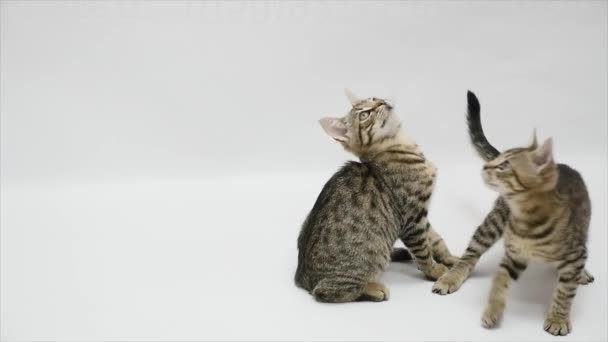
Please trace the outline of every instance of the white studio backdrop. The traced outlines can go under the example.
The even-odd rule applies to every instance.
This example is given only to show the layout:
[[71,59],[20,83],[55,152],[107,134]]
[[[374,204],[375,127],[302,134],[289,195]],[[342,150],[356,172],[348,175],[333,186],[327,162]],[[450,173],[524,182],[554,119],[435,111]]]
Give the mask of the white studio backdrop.
[[593,203],[589,266],[597,282],[579,290],[573,313],[573,332],[566,340],[607,340],[607,219],[608,7],[605,1],[304,2],[108,1],[9,1],[0,1],[0,338],[7,341],[68,340],[554,340],[541,329],[553,282],[551,271],[540,266],[527,272],[513,288],[503,325],[498,330],[484,331],[479,322],[491,278],[501,254],[500,245],[482,258],[478,270],[459,292],[449,297],[435,296],[412,264],[392,265],[384,279],[393,294],[387,303],[319,304],[292,283],[297,254],[296,240],[300,225],[326,180],[351,156],[322,132],[317,120],[326,115],[342,115],[350,108],[342,90],[347,87],[359,95],[392,98],[405,127],[439,169],[439,181],[431,209],[431,220],[457,255],[463,251],[475,227],[489,209],[495,194],[483,186],[479,173],[481,162],[468,142],[464,115],[467,89],[475,91],[481,101],[483,125],[490,140],[500,149],[527,144],[535,127],[541,138],[554,137],[556,158],[580,170],[588,183]]

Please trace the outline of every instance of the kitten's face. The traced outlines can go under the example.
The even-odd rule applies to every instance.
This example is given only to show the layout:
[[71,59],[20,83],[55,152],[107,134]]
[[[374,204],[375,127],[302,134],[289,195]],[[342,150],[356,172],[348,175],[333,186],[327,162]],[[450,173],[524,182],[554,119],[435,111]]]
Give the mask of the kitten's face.
[[484,165],[482,173],[484,180],[488,186],[503,195],[513,195],[519,193],[523,193],[534,190],[548,190],[554,187],[557,173],[556,166],[553,160],[552,151],[552,139],[547,139],[539,148],[535,142],[530,146],[526,148],[518,148],[510,149],[502,153],[497,157]]
[[374,97],[360,100],[347,91],[347,95],[351,101],[352,107],[348,114],[341,118],[324,118],[319,121],[325,131],[333,138],[340,143],[348,150],[357,154],[366,150],[377,143],[385,140],[396,135],[401,125],[399,119],[393,112],[393,108],[386,100]]

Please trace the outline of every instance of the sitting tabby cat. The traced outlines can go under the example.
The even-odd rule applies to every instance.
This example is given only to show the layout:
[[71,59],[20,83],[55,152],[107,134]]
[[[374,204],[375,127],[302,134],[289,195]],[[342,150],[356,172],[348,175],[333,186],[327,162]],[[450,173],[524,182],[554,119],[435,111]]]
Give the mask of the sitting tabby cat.
[[529,147],[512,149],[499,153],[487,140],[481,127],[479,102],[473,92],[468,92],[468,122],[470,137],[479,154],[487,162],[483,168],[483,181],[500,194],[493,209],[482,224],[477,228],[469,245],[460,261],[433,285],[433,292],[443,294],[455,292],[469,275],[482,254],[494,244],[500,237],[504,236],[505,254],[493,282],[488,304],[482,318],[483,325],[488,328],[496,326],[503,314],[509,284],[525,270],[529,260],[537,260],[555,265],[558,273],[558,280],[543,328],[553,335],[567,335],[571,329],[569,317],[570,308],[578,285],[593,282],[593,277],[584,269],[587,256],[586,242],[591,209],[590,201],[585,184],[579,173],[566,165],[553,162],[552,140],[548,139],[539,147],[536,142],[536,136]]
[[[388,300],[389,290],[376,280],[389,263],[393,245],[399,237],[415,257],[418,267],[428,278],[437,279],[447,270],[446,266],[454,263],[458,259],[450,254],[442,239],[431,227],[427,219],[427,208],[434,184],[436,169],[424,156],[416,144],[406,138],[397,115],[393,113],[393,108],[385,100],[377,98],[359,99],[347,91],[352,107],[344,118],[325,118],[320,120],[321,127],[348,151],[359,157],[360,162],[349,161],[326,183],[304,223],[298,239],[299,256],[295,280],[297,285],[309,291],[320,302],[346,302],[364,299],[375,301]],[[433,258],[442,264],[435,263]]]

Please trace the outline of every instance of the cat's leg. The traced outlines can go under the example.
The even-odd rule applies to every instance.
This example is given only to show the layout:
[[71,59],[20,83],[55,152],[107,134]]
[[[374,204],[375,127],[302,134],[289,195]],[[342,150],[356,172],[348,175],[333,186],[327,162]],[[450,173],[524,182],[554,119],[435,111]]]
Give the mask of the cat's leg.
[[587,285],[594,282],[594,276],[586,269],[584,269],[578,277],[577,279],[577,283],[580,285]]
[[518,279],[520,275],[527,267],[527,260],[520,258],[516,258],[506,253],[501,262],[498,270],[494,277],[487,305],[482,317],[482,323],[485,328],[492,328],[496,326],[502,317],[505,308],[508,289],[511,282]]
[[454,266],[449,271],[436,281],[431,291],[441,295],[449,294],[457,291],[463,283],[469,276],[481,256],[502,236],[508,213],[506,206],[499,201],[491,212],[487,216],[481,225],[476,230],[464,254]]
[[553,294],[552,302],[545,318],[544,326],[544,330],[554,335],[567,335],[571,330],[571,325],[569,315],[572,301],[576,293],[576,290],[578,286],[577,282],[573,280],[571,281],[565,281],[559,280]]
[[312,293],[316,300],[320,302],[336,303],[347,302],[351,302],[357,300],[363,293],[366,283],[362,281],[348,277],[336,277],[332,278],[325,278],[319,281],[317,285],[313,288]]
[[418,222],[414,222],[410,226],[406,227],[400,237],[401,239],[409,250],[414,256],[418,267],[426,276],[432,279],[436,279],[438,278],[447,271],[447,267],[434,261],[430,242],[428,236],[428,232],[430,225],[425,217],[419,217]]
[[[459,259],[455,256],[451,254],[447,246],[441,236],[430,226],[427,234],[432,251],[433,259],[439,263],[443,264],[449,267],[453,266]],[[391,261],[397,262],[408,261],[413,260],[413,257],[409,251],[405,248],[393,248],[391,255]]]
[[430,226],[428,233],[428,238],[431,245],[434,260],[449,267],[451,267],[459,261],[458,257],[451,254],[447,246],[441,236]]
[[585,248],[578,253],[573,253],[573,257],[562,262],[557,266],[558,274],[558,281],[553,293],[552,301],[545,318],[544,329],[548,332],[554,335],[566,335],[571,331],[570,314],[571,305],[574,297],[575,297],[579,279],[585,272],[584,267],[587,255]]

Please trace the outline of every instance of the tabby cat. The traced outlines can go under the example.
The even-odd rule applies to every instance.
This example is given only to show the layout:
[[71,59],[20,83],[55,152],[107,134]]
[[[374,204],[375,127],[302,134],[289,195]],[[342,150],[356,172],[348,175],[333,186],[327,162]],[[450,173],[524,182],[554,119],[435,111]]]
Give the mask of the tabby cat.
[[376,279],[390,262],[393,245],[399,237],[415,257],[418,268],[429,278],[438,279],[447,269],[445,265],[451,265],[458,259],[451,255],[440,236],[432,229],[427,218],[427,210],[436,176],[436,169],[424,156],[417,145],[405,136],[399,119],[388,102],[378,98],[359,99],[347,90],[352,107],[347,115],[341,118],[324,118],[319,121],[326,133],[359,158],[360,162],[349,161],[326,183],[304,223],[298,239],[298,263],[295,279],[297,285],[309,291],[320,302],[346,302],[358,300],[382,301],[389,299],[389,290]]
[[480,106],[475,94],[468,92],[468,122],[470,138],[479,154],[486,162],[482,172],[485,183],[500,194],[493,209],[475,232],[469,245],[459,262],[433,285],[433,291],[442,295],[456,291],[468,277],[481,255],[493,245],[500,237],[504,235],[505,253],[493,281],[488,303],[482,318],[482,323],[487,329],[496,326],[503,315],[508,288],[512,280],[517,280],[531,259],[557,266],[558,281],[554,290],[552,302],[546,314],[544,329],[554,335],[567,335],[571,329],[569,312],[578,284],[587,284],[593,281],[591,274],[584,269],[587,256],[586,242],[591,210],[590,201],[586,187],[579,173],[566,165],[554,163],[551,138],[538,147],[535,135],[531,145],[527,147],[510,149],[500,153],[486,140],[480,121]]

